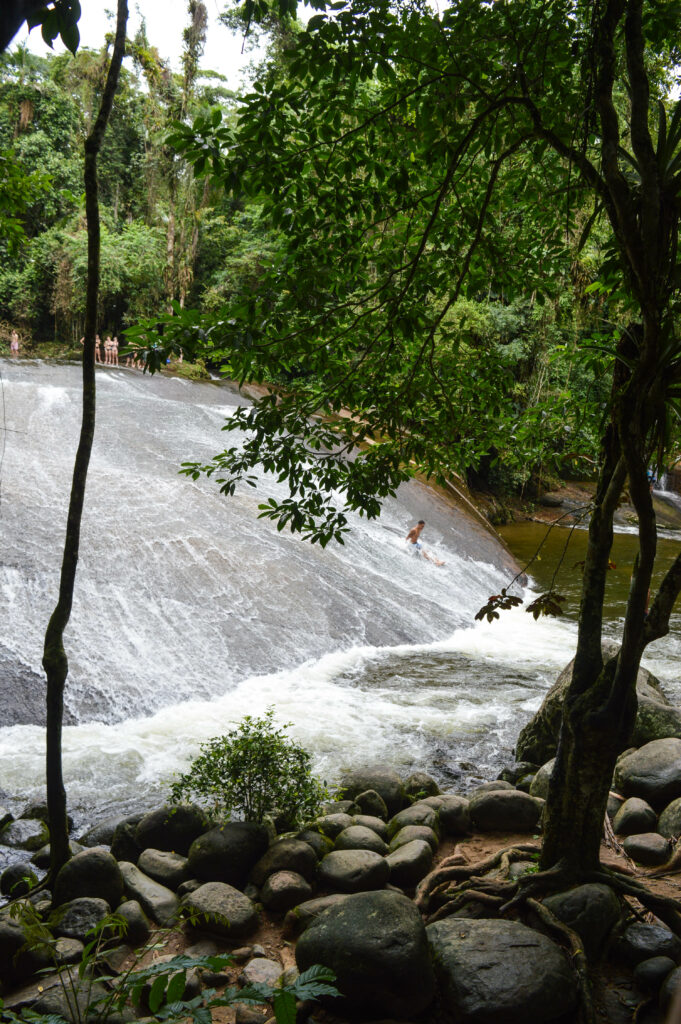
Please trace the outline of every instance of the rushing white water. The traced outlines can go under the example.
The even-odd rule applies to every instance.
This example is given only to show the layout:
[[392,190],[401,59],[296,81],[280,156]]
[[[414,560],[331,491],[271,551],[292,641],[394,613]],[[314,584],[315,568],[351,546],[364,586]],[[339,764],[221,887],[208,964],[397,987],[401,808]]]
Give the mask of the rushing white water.
[[[475,611],[509,579],[503,548],[416,482],[403,487],[376,523],[356,517],[345,546],[313,547],[257,518],[257,506],[277,485],[225,499],[211,480],[191,481],[177,473],[183,459],[207,459],[222,446],[221,422],[239,400],[227,388],[102,369],[98,374],[98,422],[88,486],[74,609],[65,640],[70,662],[63,747],[69,806],[81,821],[158,801],[171,774],[185,767],[201,741],[274,704],[278,720],[292,723],[291,733],[313,752],[317,769],[331,782],[343,766],[374,760],[431,770],[445,781],[465,785],[508,760],[515,737],[574,650],[574,624],[551,620],[535,623],[521,610],[504,614],[498,623],[472,624]],[[0,788],[13,807],[42,792],[44,733],[39,723],[44,696],[40,665],[45,626],[56,597],[69,487],[80,417],[79,367],[3,362],[0,418],[6,429],[0,476],[0,530],[2,534],[0,649],[4,727],[0,729]],[[407,555],[402,538],[415,519],[426,518],[425,546],[447,561],[444,569]]]

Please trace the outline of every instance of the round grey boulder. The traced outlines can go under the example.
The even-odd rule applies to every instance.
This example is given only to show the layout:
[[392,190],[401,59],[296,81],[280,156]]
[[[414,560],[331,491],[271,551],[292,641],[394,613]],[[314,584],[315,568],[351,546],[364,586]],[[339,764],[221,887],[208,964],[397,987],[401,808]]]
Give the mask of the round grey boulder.
[[[383,765],[375,765],[349,772],[343,776],[340,784],[345,796],[357,802],[357,796],[371,789],[380,795],[385,804],[390,815],[397,813],[405,805],[405,798],[404,787],[398,774],[390,767]],[[366,811],[364,807],[360,805],[363,813],[373,813]]]
[[366,850],[344,850],[331,852],[321,862],[319,868],[319,880],[321,885],[333,892],[354,893],[382,888],[388,880],[390,871],[387,861],[380,854]]
[[473,826],[484,832],[533,832],[538,826],[541,814],[541,804],[533,797],[517,789],[507,791],[493,791],[482,794],[470,801],[469,812]]
[[620,807],[613,821],[613,828],[615,833],[622,836],[627,836],[655,831],[657,826],[657,816],[654,810],[646,801],[636,797],[629,797]]
[[624,960],[633,967],[641,962],[652,957],[667,956],[677,962],[681,956],[681,940],[669,929],[662,925],[637,922],[628,927],[624,932],[617,946],[617,951]]
[[60,908],[55,927],[55,931],[57,935],[85,942],[93,929],[110,914],[109,904],[105,900],[93,897],[81,897],[63,904]]
[[351,897],[347,894],[336,893],[306,901],[289,910],[285,917],[282,932],[285,939],[296,938],[321,914],[331,906],[334,906]]
[[262,887],[260,895],[261,900],[266,909],[279,913],[285,912],[298,905],[311,899],[312,895],[312,888],[303,876],[293,871],[278,871],[269,876]]
[[611,888],[603,884],[589,883],[549,897],[544,900],[544,904],[556,917],[579,935],[583,942],[585,951],[590,961],[599,960],[603,954],[610,933],[621,917],[621,909],[619,900]]
[[391,818],[388,824],[388,836],[392,839],[402,828],[412,825],[423,825],[430,828],[434,831],[438,831],[439,810],[428,805],[418,802],[400,812]]
[[122,861],[136,863],[143,850],[135,839],[136,828],[138,823],[136,815],[135,820],[131,821],[124,820],[119,822],[114,829],[110,848],[112,856],[118,861]]
[[667,805],[661,813],[659,819],[657,829],[661,835],[669,839],[678,838],[681,834],[681,798],[677,798]]
[[332,813],[334,814],[323,815],[316,819],[313,825],[322,835],[334,841],[343,830],[351,826],[353,822],[351,815],[343,813]]
[[79,897],[97,897],[106,901],[110,907],[115,907],[120,903],[124,890],[123,876],[117,862],[110,852],[102,847],[96,847],[82,851],[72,858],[60,869],[54,885],[53,898],[56,907]]
[[617,761],[615,772],[615,787],[626,797],[637,796],[647,801],[654,807],[664,807],[672,801],[681,796],[681,738],[668,738],[653,741]]
[[404,889],[412,889],[428,874],[432,867],[433,861],[433,851],[429,843],[420,839],[416,839],[399,847],[385,857],[390,870],[390,883]]
[[190,877],[187,858],[180,854],[148,848],[141,853],[137,863],[138,868],[152,879],[169,888],[176,891],[180,885]]
[[372,816],[378,817],[384,821],[388,819],[389,815],[388,809],[384,800],[375,790],[371,789],[357,795],[354,800],[356,806],[362,814]]
[[434,853],[438,850],[439,841],[435,832],[427,826],[421,825],[410,825],[400,829],[392,839],[389,846],[390,852],[392,852],[412,841],[419,840],[427,842]]
[[282,974],[282,965],[265,957],[256,957],[249,962],[243,970],[238,979],[239,985],[244,986],[262,984],[273,986],[278,982]]
[[210,828],[208,819],[203,809],[194,804],[168,804],[155,809],[144,815],[136,826],[134,839],[141,849],[151,848],[164,851],[171,851],[186,856],[192,843]]
[[79,843],[84,847],[90,847],[104,845],[110,846],[112,842],[115,829],[120,822],[120,817],[112,817],[104,820],[86,830],[79,839]]
[[332,840],[313,829],[305,829],[297,834],[295,838],[305,843],[311,847],[315,853],[317,859],[319,860],[333,849],[333,844]]
[[208,882],[183,898],[182,905],[189,914],[194,925],[222,937],[239,938],[250,934],[258,928],[258,915],[252,902],[242,893],[231,886],[221,882]]
[[467,795],[470,800],[481,793],[504,790],[512,790],[516,787],[511,783],[505,780],[498,779],[483,783],[476,787]]
[[296,963],[301,972],[318,963],[330,968],[336,975],[336,983],[349,1010],[375,1018],[389,1016],[400,1021],[422,1015],[432,1003],[435,993],[433,971],[429,958],[423,922],[414,904],[404,896],[391,892],[353,894],[336,906],[329,908],[312,922],[298,941],[296,948]]
[[404,791],[408,798],[418,798],[438,795],[441,792],[439,786],[435,779],[427,773],[420,771],[415,771],[404,781]]
[[658,833],[651,832],[628,836],[624,839],[623,846],[625,853],[635,862],[645,866],[660,866],[668,861],[671,851],[671,842]]
[[[317,871],[317,855],[311,844],[299,839],[279,839],[272,844],[254,866],[250,875],[250,879],[256,886],[261,887],[269,876],[277,872],[284,871],[294,872],[302,876],[309,882],[314,881]],[[325,852],[330,852],[331,846],[327,843]]]
[[665,1013],[669,1010],[681,987],[681,967],[676,967],[665,979],[661,987],[659,995],[659,1001],[660,1009]]
[[237,821],[224,824],[213,828],[196,839],[190,847],[188,857],[188,871],[191,876],[203,881],[218,881],[239,887],[245,884],[251,871],[266,851],[269,841],[266,828],[259,824]]
[[645,993],[657,993],[665,979],[676,966],[675,962],[670,957],[651,957],[639,963],[634,971],[634,980],[637,986]]
[[116,913],[123,918],[126,924],[126,929],[123,937],[126,943],[135,947],[143,945],[149,937],[151,930],[149,921],[141,906],[137,900],[126,900],[116,909]]
[[555,758],[553,758],[540,767],[540,768],[535,774],[529,788],[529,792],[531,796],[547,799],[550,779],[555,763]]
[[380,818],[376,816],[359,814],[353,816],[352,820],[354,825],[360,825],[372,830],[385,841],[387,841],[388,832],[386,823]]
[[468,799],[454,794],[442,794],[439,798],[438,819],[440,834],[445,837],[453,837],[464,836],[470,833],[471,825]]
[[24,895],[30,891],[37,883],[38,879],[30,863],[20,861],[12,864],[3,870],[0,876],[0,893],[7,896],[16,897]]
[[336,840],[335,845],[335,850],[371,850],[382,855],[388,853],[388,844],[373,830],[361,825],[352,825],[340,833]]
[[536,931],[514,921],[458,919],[451,918],[429,925],[426,930],[445,1010],[460,1024],[545,1024],[571,1012],[577,1003],[577,987],[575,978],[563,953],[550,939]]
[[[41,869],[47,870],[50,866],[51,852],[50,844],[49,843],[36,851],[31,857],[31,863]],[[70,853],[72,857],[81,852],[86,848],[77,842],[70,840],[68,844]]]
[[6,826],[2,833],[2,844],[11,847],[31,851],[37,850],[44,846],[49,840],[49,833],[47,825],[41,819],[17,819]]

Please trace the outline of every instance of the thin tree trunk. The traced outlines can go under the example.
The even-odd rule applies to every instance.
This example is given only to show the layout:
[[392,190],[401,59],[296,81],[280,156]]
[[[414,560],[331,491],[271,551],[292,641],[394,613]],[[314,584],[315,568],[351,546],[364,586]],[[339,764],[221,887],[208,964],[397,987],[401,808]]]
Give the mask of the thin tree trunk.
[[50,877],[54,878],[59,869],[69,858],[66,800],[62,769],[62,730],[64,689],[68,671],[68,661],[63,642],[63,634],[70,618],[79,552],[80,533],[87,475],[95,429],[95,375],[94,342],[97,326],[99,280],[100,234],[97,186],[97,159],[112,106],[124,52],[128,11],[127,0],[118,0],[116,33],[112,57],[97,119],[85,144],[85,162],[84,175],[88,238],[88,268],[84,348],[83,355],[83,407],[80,437],[75,460],[70,497],[58,600],[46,630],[43,663],[47,678],[46,766],[47,802],[50,827]]

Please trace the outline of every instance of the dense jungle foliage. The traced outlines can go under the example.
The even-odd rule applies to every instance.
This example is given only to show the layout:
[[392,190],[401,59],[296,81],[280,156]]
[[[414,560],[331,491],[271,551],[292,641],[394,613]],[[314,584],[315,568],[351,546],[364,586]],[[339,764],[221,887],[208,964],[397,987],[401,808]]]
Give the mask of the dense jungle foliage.
[[[473,483],[517,491],[558,475],[589,475],[597,455],[599,429],[608,390],[611,359],[597,346],[611,335],[618,311],[611,297],[591,292],[603,242],[596,229],[583,249],[579,237],[592,211],[571,211],[558,245],[538,238],[534,270],[513,275],[517,246],[525,246],[522,215],[511,204],[497,223],[493,258],[448,311],[439,330],[438,344],[457,389],[454,399],[478,427],[462,441]],[[204,120],[233,125],[242,99],[225,88],[222,75],[200,68],[205,28],[200,4],[190,3],[182,73],[173,73],[142,29],[129,43],[120,88],[101,159],[100,201],[102,214],[100,332],[123,335],[127,327],[170,308],[172,302],[210,314],[248,299],[263,277],[263,269],[282,259],[281,230],[263,222],[261,196],[231,195],[174,152],[167,140],[175,125]],[[83,332],[87,251],[82,178],[82,147],[102,86],[107,49],[40,58],[20,46],[0,57],[0,156],[23,179],[23,212],[0,246],[0,344],[7,349],[12,328],[19,331],[25,351],[76,351]],[[272,23],[270,59],[281,77],[288,73],[281,55],[297,23]],[[310,376],[304,365],[294,362],[267,371],[268,378],[289,386]],[[540,174],[517,168],[527,179],[522,192],[551,187]],[[216,352],[212,369],[230,371],[229,360]],[[452,263],[452,253],[442,253],[443,265]],[[239,17],[231,13],[233,27],[239,31]],[[461,467],[460,451],[451,466]]]

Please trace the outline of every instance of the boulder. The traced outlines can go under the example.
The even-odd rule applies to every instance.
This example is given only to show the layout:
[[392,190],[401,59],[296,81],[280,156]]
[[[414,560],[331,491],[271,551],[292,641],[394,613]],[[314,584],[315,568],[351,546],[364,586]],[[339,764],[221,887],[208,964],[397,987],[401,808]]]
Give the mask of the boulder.
[[403,786],[406,796],[413,799],[422,797],[435,796],[441,792],[438,784],[434,778],[425,772],[417,771],[411,774],[405,781]]
[[144,815],[136,826],[134,838],[140,849],[152,848],[158,850],[175,852],[186,856],[194,840],[207,831],[210,825],[204,810],[195,804],[169,804],[155,809]]
[[657,699],[640,698],[634,730],[631,739],[632,745],[639,747],[656,739],[673,737],[681,738],[681,711],[670,704],[662,692]]
[[661,986],[659,996],[659,1005],[662,1012],[666,1014],[670,1009],[681,988],[681,968],[677,967],[668,974]]
[[387,842],[388,832],[386,823],[380,817],[369,815],[357,814],[352,817],[353,824],[363,826],[372,830],[385,841]]
[[164,926],[169,925],[175,921],[179,907],[179,901],[176,895],[171,890],[152,879],[130,862],[121,862],[119,866],[124,881],[125,891],[129,898],[138,902],[145,913],[157,923]]
[[352,825],[340,833],[336,840],[335,845],[335,850],[371,850],[382,855],[388,853],[388,844],[373,830],[361,825]]
[[677,962],[681,954],[681,940],[668,928],[660,924],[649,924],[636,922],[626,928],[617,946],[617,951],[625,962],[632,966],[636,966],[644,960],[654,957],[667,956]]
[[[51,848],[49,843],[36,851],[31,857],[31,863],[42,870],[46,870],[50,867]],[[83,851],[85,847],[74,841],[69,841],[68,845],[70,853],[72,857]]]
[[331,814],[340,813],[352,815],[358,811],[353,800],[339,799],[322,804],[321,809],[322,814],[326,815]]
[[354,893],[383,888],[389,877],[389,867],[387,862],[380,854],[366,850],[344,850],[331,852],[321,862],[319,868],[319,881],[322,886],[334,892]]
[[618,760],[615,770],[615,786],[625,797],[636,796],[648,801],[654,807],[664,807],[673,800],[681,796],[681,738],[668,738],[653,741]]
[[453,837],[464,836],[470,833],[471,827],[469,808],[469,801],[465,798],[452,794],[443,794],[438,798],[441,802],[438,809],[438,819],[440,834],[444,837]]
[[82,961],[84,949],[84,943],[78,939],[63,937],[56,939],[53,948],[54,952],[55,966],[60,967],[78,964]]
[[223,824],[206,832],[194,841],[189,849],[188,860],[188,870],[191,876],[204,881],[218,881],[239,887],[245,884],[251,871],[266,851],[268,847],[269,838],[265,826],[256,823],[236,821]]
[[[542,765],[555,756],[562,715],[563,702],[571,680],[574,662],[574,658],[560,674],[556,682],[547,694],[541,706],[526,726],[521,730],[516,746],[516,756],[519,761],[527,761]],[[644,668],[639,668],[636,687],[638,699],[638,709],[634,736],[640,728],[646,735],[646,740],[660,737],[659,733],[655,736],[649,736],[646,731],[651,727],[644,724],[645,714],[642,710],[652,705],[672,710],[657,678]],[[616,654],[619,645],[612,642],[604,642],[603,647],[604,658],[608,659]],[[663,732],[662,735],[676,735],[676,733]],[[654,716],[650,716],[651,725]]]
[[390,883],[403,889],[412,889],[426,876],[433,866],[433,851],[429,843],[418,838],[392,851],[386,858],[390,871]]
[[68,861],[60,870],[56,878],[53,895],[54,905],[58,906],[80,897],[97,897],[106,901],[110,907],[116,907],[121,900],[124,890],[124,882],[120,867],[109,851],[102,847],[96,847],[82,851]]
[[44,846],[49,841],[49,833],[47,825],[41,819],[17,819],[8,824],[2,832],[2,844],[11,847],[30,851],[34,851]]
[[151,930],[148,918],[137,900],[126,900],[117,908],[116,913],[124,918],[127,927],[124,936],[125,942],[134,947],[142,946],[147,940]]
[[657,824],[657,816],[654,810],[646,801],[636,797],[629,797],[620,807],[613,821],[613,828],[615,833],[622,836],[626,836],[655,831]]
[[258,926],[258,917],[255,906],[243,893],[223,882],[208,882],[183,898],[182,906],[189,914],[194,925],[222,937],[234,939],[251,934]]
[[650,958],[639,963],[634,971],[634,982],[641,991],[652,994],[658,992],[665,979],[676,966],[675,962],[671,958],[662,956]]
[[359,804],[362,813],[376,813],[366,809],[357,799],[359,795],[369,790],[375,791],[383,800],[389,814],[393,815],[403,808],[406,801],[404,787],[400,778],[393,768],[383,765],[374,765],[347,773],[342,777],[340,785],[345,795]]
[[256,957],[247,964],[239,976],[238,981],[239,985],[244,986],[261,984],[275,986],[282,974],[283,969],[280,963],[264,957]]
[[357,795],[354,800],[356,806],[362,814],[379,817],[385,821],[389,816],[388,809],[384,800],[375,790],[371,789]]
[[553,758],[540,767],[533,777],[529,790],[530,795],[543,799],[547,799],[550,779],[555,763],[555,758]]
[[579,935],[583,942],[588,960],[595,961],[600,959],[611,931],[620,920],[621,910],[619,900],[611,888],[603,884],[592,883],[578,886],[544,899],[544,904],[556,917]]
[[269,875],[262,888],[260,895],[262,903],[266,909],[278,913],[286,912],[299,904],[311,899],[313,894],[312,888],[303,876],[293,871],[279,871]]
[[469,802],[469,812],[473,826],[484,832],[534,832],[538,826],[542,808],[540,803],[533,797],[518,790],[485,792]]
[[391,840],[403,827],[413,825],[423,825],[430,828],[434,831],[438,831],[439,810],[428,805],[418,802],[403,810],[391,818],[388,824],[388,835]]
[[176,853],[148,848],[143,851],[138,860],[137,865],[140,870],[154,880],[174,891],[185,881],[189,878],[188,861],[186,857]]
[[562,951],[546,936],[515,921],[450,918],[430,925],[426,930],[444,1007],[459,1024],[542,1024],[567,1016],[576,1007],[577,987],[574,976]]
[[351,826],[353,822],[352,816],[344,813],[336,813],[320,816],[314,823],[314,827],[324,836],[334,841],[343,830]]
[[[299,839],[280,839],[275,841],[257,862],[250,873],[250,879],[256,886],[261,887],[269,876],[280,871],[291,871],[303,876],[309,882],[314,881],[317,871],[317,855],[311,845]],[[328,845],[325,852],[330,852],[332,846]]]
[[37,883],[38,879],[30,863],[19,861],[8,866],[0,875],[0,893],[7,896],[16,897],[24,895],[30,891]]
[[528,775],[534,775],[538,771],[539,765],[525,761],[519,761],[502,769],[498,776],[498,779],[509,782],[516,786],[521,779]]
[[14,816],[8,809],[3,806],[0,806],[0,832],[9,824],[14,820]]
[[374,1018],[388,1015],[400,1021],[423,1014],[432,1003],[435,993],[433,971],[429,960],[424,926],[416,907],[405,897],[393,892],[358,893],[327,909],[308,926],[296,945],[296,964],[302,972],[314,964],[322,964],[335,972],[337,985],[349,1009]]
[[660,834],[669,839],[681,837],[681,796],[667,805],[661,813],[659,819],[657,827]]
[[515,789],[515,785],[507,781],[499,779],[483,783],[473,789],[468,795],[469,800],[482,793],[503,790],[511,790]]
[[413,841],[418,840],[427,842],[434,853],[438,850],[439,842],[437,835],[431,828],[421,825],[410,825],[403,828],[392,838],[389,848],[390,852],[393,852],[399,848]]
[[307,844],[313,849],[318,860],[333,850],[333,841],[316,830],[306,829],[297,834],[295,838]]
[[105,820],[86,830],[81,836],[78,841],[82,847],[89,847],[105,845],[110,847],[112,842],[115,829],[120,820],[117,816]]
[[349,898],[348,894],[336,893],[306,901],[288,911],[285,917],[283,927],[283,936],[287,939],[296,938],[322,913],[330,907],[335,906]]
[[618,794],[611,791],[609,791],[606,809],[607,816],[613,821],[624,802],[624,798]]
[[86,942],[90,932],[110,914],[110,906],[105,900],[94,897],[79,897],[62,905],[59,909],[55,927],[55,933],[60,936]]
[[111,853],[118,861],[130,861],[136,863],[143,849],[135,840],[136,827],[143,816],[134,815],[119,821],[114,830],[111,841]]
[[671,842],[660,834],[653,832],[645,833],[627,836],[624,840],[623,847],[626,854],[637,863],[646,866],[658,866],[664,864],[669,858],[671,851]]

